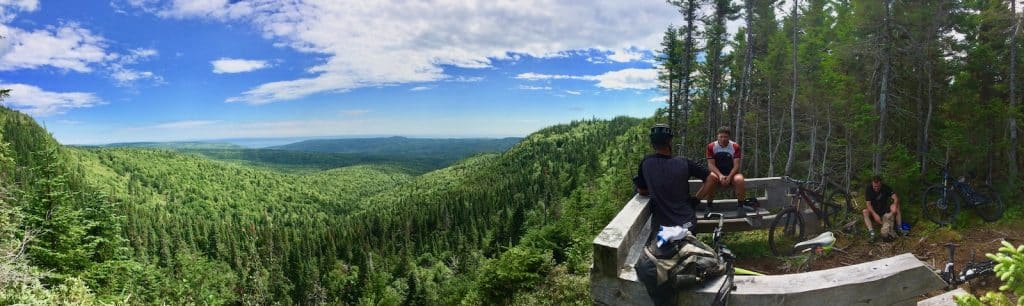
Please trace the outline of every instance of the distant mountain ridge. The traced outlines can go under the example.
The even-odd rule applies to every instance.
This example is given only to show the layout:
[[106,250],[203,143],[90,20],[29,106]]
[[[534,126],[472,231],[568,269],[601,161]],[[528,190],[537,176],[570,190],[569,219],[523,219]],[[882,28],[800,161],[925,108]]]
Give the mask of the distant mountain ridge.
[[411,138],[399,136],[392,137],[374,138],[320,139],[302,141],[285,145],[269,147],[267,149],[337,153],[357,153],[387,155],[409,154],[439,157],[454,156],[464,157],[481,153],[504,152],[523,139],[518,137],[496,138]]

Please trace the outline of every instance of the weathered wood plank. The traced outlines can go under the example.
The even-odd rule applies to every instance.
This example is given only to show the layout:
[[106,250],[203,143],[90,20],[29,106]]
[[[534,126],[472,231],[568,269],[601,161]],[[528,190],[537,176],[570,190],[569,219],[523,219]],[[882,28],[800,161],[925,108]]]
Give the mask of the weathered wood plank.
[[950,291],[943,294],[934,297],[919,301],[917,304],[919,306],[953,306],[957,305],[955,300],[955,296],[964,295],[969,293],[961,288],[957,288],[956,290]]
[[[909,253],[860,264],[804,273],[766,276],[737,276],[735,281],[737,288],[729,300],[736,305],[819,305],[828,304],[851,305],[892,305],[910,302],[929,292],[943,288],[945,284],[928,266]],[[699,290],[680,294],[680,305],[689,305],[693,302],[697,305],[710,304],[723,280],[719,279]]]
[[[735,281],[737,288],[730,297],[730,304],[737,305],[912,305],[926,293],[943,288],[945,284],[931,269],[908,253],[888,258],[855,265],[805,273],[767,276],[736,276]],[[591,293],[597,305],[652,305],[643,285],[636,281],[635,271],[629,270],[614,279],[591,274]],[[711,303],[723,279],[718,279],[697,290],[680,292],[677,305],[707,305]]]
[[637,240],[650,215],[650,208],[647,204],[649,198],[636,194],[616,216],[594,240],[594,271],[610,277],[617,277],[629,254],[630,247]]

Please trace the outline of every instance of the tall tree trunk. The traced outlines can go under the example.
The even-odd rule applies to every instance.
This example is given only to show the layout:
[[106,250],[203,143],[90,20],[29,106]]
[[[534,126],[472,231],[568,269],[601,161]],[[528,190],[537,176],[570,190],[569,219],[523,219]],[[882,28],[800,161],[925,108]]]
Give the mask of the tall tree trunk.
[[797,97],[798,81],[797,70],[798,72],[798,31],[799,27],[798,10],[798,6],[799,0],[794,0],[792,9],[793,29],[793,62],[792,87],[790,109],[790,135],[789,150],[786,164],[784,172],[787,176],[791,174],[793,161],[795,154],[795,142],[796,138],[795,117],[795,106]]
[[684,43],[683,70],[680,76],[682,86],[680,94],[682,99],[683,114],[680,126],[680,143],[679,154],[683,154],[686,147],[687,127],[689,120],[691,102],[690,101],[691,74],[695,45],[694,38],[696,23],[696,11],[697,7],[696,0],[688,0],[685,8],[686,30],[685,42]]
[[751,79],[753,59],[753,51],[752,16],[753,12],[751,0],[744,0],[746,30],[745,37],[744,64],[741,79],[740,97],[737,102],[736,109],[735,132],[736,138],[742,141],[744,117],[743,108],[745,104],[749,104],[751,93]]
[[1009,111],[1009,127],[1010,147],[1008,151],[1009,169],[1009,180],[1012,190],[1016,190],[1015,188],[1018,169],[1017,151],[1018,147],[1017,142],[1017,126],[1016,117],[1017,115],[1016,104],[1016,40],[1020,26],[1016,10],[1016,0],[1010,0],[1013,29],[1010,41],[1010,59],[1009,86],[1010,92]]
[[885,13],[883,21],[882,46],[881,66],[882,70],[878,108],[879,113],[878,134],[876,143],[876,147],[873,154],[873,172],[877,175],[881,173],[882,155],[883,149],[885,142],[885,132],[887,119],[888,98],[889,94],[888,90],[891,66],[890,68],[889,28],[889,24],[891,17],[891,8],[892,0],[886,0],[885,5]]
[[810,155],[808,162],[807,173],[807,179],[813,182],[813,171],[815,162],[816,152],[817,138],[818,122],[816,118],[812,120],[812,125],[809,155]]
[[824,145],[824,150],[821,160],[821,166],[822,184],[826,183],[824,179],[827,171],[826,167],[828,162],[828,158],[830,139],[832,132],[833,124],[832,122],[831,105],[830,103],[826,105],[827,126],[827,130],[823,145]]

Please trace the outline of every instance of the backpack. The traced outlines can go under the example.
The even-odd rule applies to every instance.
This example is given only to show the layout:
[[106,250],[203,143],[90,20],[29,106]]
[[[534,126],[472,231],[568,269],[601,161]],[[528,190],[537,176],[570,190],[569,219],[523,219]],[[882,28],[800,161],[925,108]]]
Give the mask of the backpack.
[[658,248],[653,240],[644,249],[645,256],[656,266],[657,276],[657,285],[660,286],[671,281],[671,286],[676,289],[682,289],[691,288],[702,283],[712,277],[725,274],[725,264],[712,248],[701,242],[691,234],[683,239],[667,243]]

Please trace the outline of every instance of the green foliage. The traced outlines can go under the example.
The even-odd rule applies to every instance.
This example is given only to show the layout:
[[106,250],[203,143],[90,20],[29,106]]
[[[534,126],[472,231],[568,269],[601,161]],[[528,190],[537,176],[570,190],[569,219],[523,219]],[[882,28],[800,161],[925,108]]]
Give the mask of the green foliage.
[[487,304],[505,304],[511,296],[518,291],[531,288],[544,278],[553,266],[553,258],[550,250],[543,250],[527,247],[521,247],[517,246],[503,252],[498,259],[487,261],[478,272],[477,283],[487,300]]
[[955,297],[958,305],[1013,305],[1009,298],[1001,292],[1008,292],[1018,297],[1017,305],[1024,305],[1024,245],[1016,247],[1004,240],[997,254],[986,254],[987,257],[993,260],[997,263],[994,269],[996,275],[1003,283],[999,288],[1000,292],[988,292],[983,297],[979,298],[969,294]]

